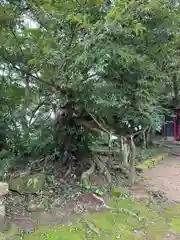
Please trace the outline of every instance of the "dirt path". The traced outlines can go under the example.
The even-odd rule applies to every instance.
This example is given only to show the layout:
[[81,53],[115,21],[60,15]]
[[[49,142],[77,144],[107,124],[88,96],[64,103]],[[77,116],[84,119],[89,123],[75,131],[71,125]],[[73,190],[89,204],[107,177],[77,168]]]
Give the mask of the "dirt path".
[[[170,204],[176,203],[180,203],[180,156],[171,156],[160,164],[151,169],[145,169],[142,175],[144,177],[145,181],[145,186],[150,190],[155,191],[162,192],[167,199],[167,203]],[[180,238],[179,234],[172,233],[168,233],[164,240],[179,240]]]
[[180,202],[180,157],[176,156],[171,156],[173,157],[170,157],[159,165],[151,169],[147,169],[143,171],[143,176],[148,187],[150,188],[154,191],[158,191],[163,192],[166,197],[167,197],[167,201],[171,203]]

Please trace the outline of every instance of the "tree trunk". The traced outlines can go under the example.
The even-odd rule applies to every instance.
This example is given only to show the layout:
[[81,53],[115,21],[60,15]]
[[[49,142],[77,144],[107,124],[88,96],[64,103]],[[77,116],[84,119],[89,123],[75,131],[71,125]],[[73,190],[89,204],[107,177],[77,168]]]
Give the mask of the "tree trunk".
[[143,140],[143,148],[146,148],[147,147],[146,134],[146,129],[142,132]]
[[156,129],[152,127],[151,127],[149,131],[149,140],[148,145],[153,145],[153,140],[155,136],[156,133]]
[[81,182],[83,185],[84,186],[88,186],[89,184],[89,180],[90,176],[94,173],[95,169],[96,166],[94,162],[92,162],[92,164],[90,168],[86,171],[82,173],[81,178]]
[[135,171],[136,155],[136,148],[133,138],[132,134],[129,138],[130,152],[129,170],[129,184],[132,185],[135,183],[136,172]]
[[177,78],[175,74],[174,74],[172,79],[173,83],[173,89],[175,97],[176,103],[178,106],[180,102],[179,94],[179,90]]
[[150,135],[152,127],[150,126],[149,126],[147,131],[146,138],[147,147],[151,144],[150,140],[151,142]]
[[122,159],[122,163],[126,166],[128,166],[128,162],[129,156],[130,151],[127,138],[123,136],[121,138],[121,147]]

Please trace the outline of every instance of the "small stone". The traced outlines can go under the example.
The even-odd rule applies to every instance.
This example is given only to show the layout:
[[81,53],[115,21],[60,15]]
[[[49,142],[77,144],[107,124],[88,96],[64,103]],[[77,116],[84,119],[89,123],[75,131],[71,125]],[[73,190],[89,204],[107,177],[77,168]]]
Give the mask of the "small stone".
[[141,236],[145,235],[143,231],[141,230],[134,230],[134,233],[137,235],[141,235]]
[[5,217],[4,216],[0,216],[0,232],[4,232],[5,231],[7,227],[7,223]]
[[8,183],[4,182],[0,182],[0,197],[7,195],[9,191],[8,188]]
[[1,224],[3,229],[5,225],[5,216],[6,214],[4,201],[5,199],[5,197],[8,193],[8,184],[4,182],[0,182],[0,226]]

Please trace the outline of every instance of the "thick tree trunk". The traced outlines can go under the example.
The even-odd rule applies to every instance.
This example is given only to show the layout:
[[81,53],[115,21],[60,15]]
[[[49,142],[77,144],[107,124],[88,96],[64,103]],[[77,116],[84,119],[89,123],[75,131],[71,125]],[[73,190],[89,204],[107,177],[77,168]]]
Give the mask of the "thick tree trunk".
[[106,163],[101,161],[99,158],[95,158],[95,162],[100,172],[101,175],[103,173],[105,176],[108,183],[110,184],[111,182],[112,181],[110,172],[106,166]]

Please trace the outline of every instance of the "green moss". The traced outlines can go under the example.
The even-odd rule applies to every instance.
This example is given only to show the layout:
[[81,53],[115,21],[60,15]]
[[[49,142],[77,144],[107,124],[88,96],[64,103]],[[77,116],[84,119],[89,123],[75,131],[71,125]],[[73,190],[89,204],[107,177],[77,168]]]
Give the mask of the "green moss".
[[143,179],[146,180],[152,180],[152,177],[145,176]]
[[177,232],[180,233],[180,204],[176,204],[174,205],[173,205],[169,207],[165,210],[163,214],[164,216],[164,217],[168,223],[170,223],[171,228]]
[[148,160],[141,164],[138,164],[136,167],[136,169],[141,169],[141,170],[149,168],[153,166],[153,160],[151,159],[149,160]]
[[[115,235],[112,235],[112,233],[119,233],[122,239],[135,239],[135,232],[142,232],[148,237],[153,240],[162,240],[168,230],[168,226],[164,218],[155,210],[148,209],[143,203],[137,202],[133,200],[120,199],[115,198],[111,200],[110,205],[117,208],[111,212],[97,213],[91,214],[87,216],[88,220],[94,223],[97,228],[100,229],[100,232],[107,232],[111,234],[111,238],[106,239],[116,239]],[[104,239],[102,238],[93,238],[96,239]],[[142,234],[141,238],[144,239]]]
[[171,222],[171,226],[176,232],[180,233],[180,218],[173,218]]
[[167,221],[171,222],[173,218],[179,217],[180,215],[180,204],[176,204],[174,205],[173,205],[169,207],[164,211],[164,216],[166,220],[167,218]]
[[[101,234],[99,235],[97,239],[102,239],[106,236],[107,239],[116,239],[116,236],[120,235],[121,237],[121,239],[131,239],[133,236],[134,235],[132,231],[133,229],[136,225],[136,218],[132,217],[131,221],[129,221],[130,219],[128,215],[124,213],[119,213],[113,212],[115,213],[108,212],[104,212],[100,214],[96,213],[94,213],[90,215],[88,215],[86,219],[92,223],[99,230]],[[94,232],[92,235],[94,235],[94,239],[96,239],[95,236]]]
[[136,167],[136,169],[142,170],[145,169],[152,167],[160,162],[160,161],[165,159],[168,155],[168,153],[164,153],[166,154],[159,155],[153,158],[149,159],[145,161],[141,164],[138,164]]
[[72,226],[60,226],[48,228],[46,227],[42,227],[37,230],[37,231],[30,235],[25,237],[24,240],[61,240],[59,239],[66,240],[72,240],[70,239],[77,240],[82,240],[84,236],[85,233],[82,224],[76,224]]
[[60,240],[58,239],[67,240],[82,240],[86,239],[97,240],[111,240],[119,238],[123,240],[133,240],[135,239],[144,240],[145,236],[153,240],[162,240],[168,230],[168,225],[163,217],[159,213],[157,209],[153,210],[147,208],[145,204],[133,200],[123,199],[113,197],[109,203],[113,210],[109,211],[90,213],[84,216],[73,224],[72,226],[58,226],[54,228],[41,227],[35,232],[31,235],[24,238],[24,240],[52,240]]
[[122,195],[130,195],[130,194],[127,188],[119,187],[115,188],[111,191],[113,192],[110,194],[114,197],[120,197]]
[[46,176],[43,174],[38,173],[40,174],[27,175],[20,177],[15,178],[10,180],[9,183],[9,190],[16,191],[20,193],[20,194],[25,193],[36,193],[42,190],[44,186]]

